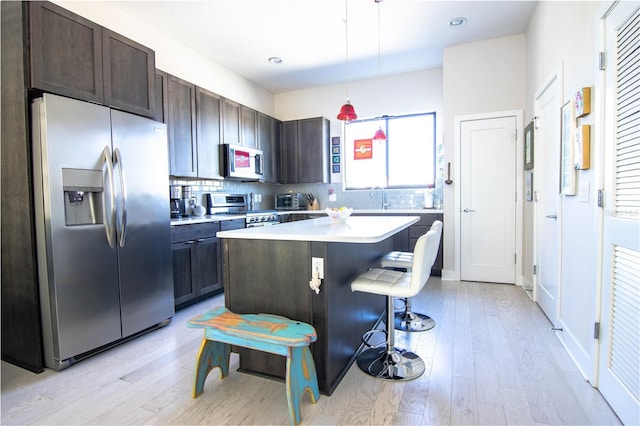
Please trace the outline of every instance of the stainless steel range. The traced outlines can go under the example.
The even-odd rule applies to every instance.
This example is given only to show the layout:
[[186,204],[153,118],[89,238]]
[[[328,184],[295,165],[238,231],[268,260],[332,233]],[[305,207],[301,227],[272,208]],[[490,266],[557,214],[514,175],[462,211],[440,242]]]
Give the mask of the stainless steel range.
[[253,227],[274,225],[279,223],[277,210],[247,210],[247,196],[244,194],[220,194],[214,193],[206,195],[206,204],[207,214],[214,215],[245,215],[245,228]]

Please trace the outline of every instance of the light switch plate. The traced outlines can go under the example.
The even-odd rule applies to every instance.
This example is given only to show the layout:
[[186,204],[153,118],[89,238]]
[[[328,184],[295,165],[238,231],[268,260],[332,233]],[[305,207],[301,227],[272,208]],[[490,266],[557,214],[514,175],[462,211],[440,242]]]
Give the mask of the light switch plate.
[[578,201],[582,203],[589,203],[590,197],[590,182],[586,182],[582,183],[582,181],[579,185],[578,192]]
[[324,279],[324,259],[322,258],[312,257],[312,274],[317,270],[319,274],[317,278]]

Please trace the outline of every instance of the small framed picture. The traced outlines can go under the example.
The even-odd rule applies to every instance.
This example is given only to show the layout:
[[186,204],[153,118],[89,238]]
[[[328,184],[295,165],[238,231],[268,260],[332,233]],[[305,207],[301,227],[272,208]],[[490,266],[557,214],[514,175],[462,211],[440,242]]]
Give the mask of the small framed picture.
[[333,155],[332,158],[332,163],[335,164],[339,164],[340,162],[340,156],[338,155]]
[[338,136],[334,136],[336,137],[332,137],[331,142],[332,146],[339,146],[340,144],[340,137]]
[[340,154],[340,146],[338,145],[334,146],[332,146],[332,154]]
[[534,122],[533,120],[525,127],[524,134],[524,169],[527,170],[532,169],[534,165]]
[[590,112],[590,87],[584,87],[576,92],[575,97],[575,102],[574,106],[575,110],[575,117],[578,118],[588,115]]
[[575,169],[580,170],[585,170],[590,168],[590,125],[581,125],[576,130],[575,136],[574,163]]
[[340,173],[340,165],[338,164],[333,164],[332,167],[332,173]]

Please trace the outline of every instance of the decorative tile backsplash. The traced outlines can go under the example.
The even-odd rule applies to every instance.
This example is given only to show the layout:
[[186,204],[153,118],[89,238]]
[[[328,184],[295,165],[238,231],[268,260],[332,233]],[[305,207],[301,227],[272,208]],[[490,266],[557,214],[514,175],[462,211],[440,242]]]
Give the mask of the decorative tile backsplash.
[[[198,199],[198,204],[203,204],[204,194],[216,192],[249,194],[260,195],[261,197],[254,197],[253,209],[273,209],[275,205],[275,195],[282,193],[312,193],[317,198],[321,208],[346,206],[358,209],[382,209],[383,193],[378,187],[374,190],[355,190],[343,191],[341,184],[297,184],[293,185],[253,183],[241,182],[227,180],[223,181],[215,180],[192,180],[171,178],[169,185],[191,185],[192,194]],[[384,189],[384,199],[387,209],[423,209],[425,197],[425,189]],[[438,197],[441,192],[437,187],[434,191],[434,207],[438,208]],[[335,201],[330,201],[330,191],[335,195]],[[258,198],[261,198],[261,202],[254,201]]]

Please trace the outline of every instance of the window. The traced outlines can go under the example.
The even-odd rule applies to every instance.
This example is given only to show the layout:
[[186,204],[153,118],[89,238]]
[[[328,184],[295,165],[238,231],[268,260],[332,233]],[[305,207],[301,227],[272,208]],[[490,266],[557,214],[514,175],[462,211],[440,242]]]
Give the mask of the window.
[[[344,157],[346,189],[361,189],[379,186],[390,188],[435,187],[435,113],[425,113],[355,121],[345,124],[345,152]],[[385,132],[388,140],[380,142],[371,139],[380,126]]]

